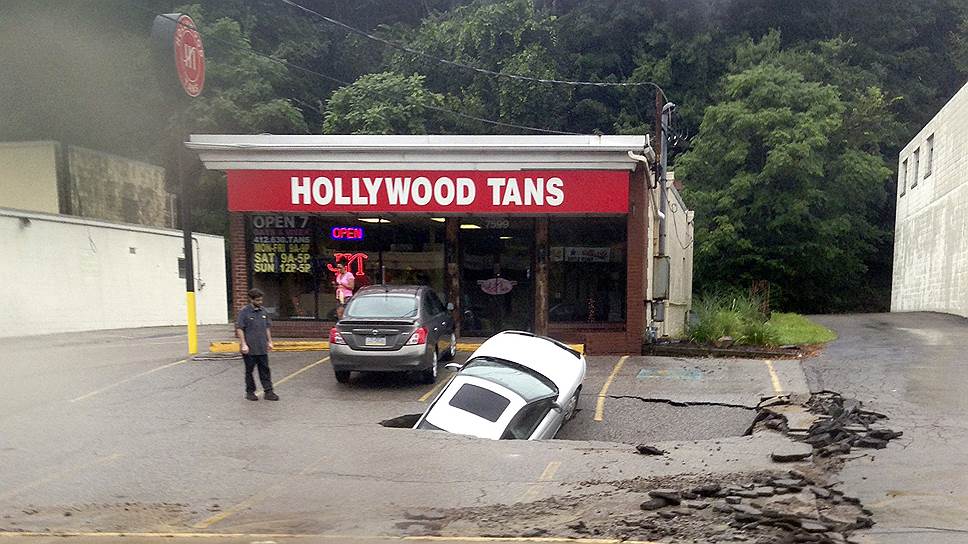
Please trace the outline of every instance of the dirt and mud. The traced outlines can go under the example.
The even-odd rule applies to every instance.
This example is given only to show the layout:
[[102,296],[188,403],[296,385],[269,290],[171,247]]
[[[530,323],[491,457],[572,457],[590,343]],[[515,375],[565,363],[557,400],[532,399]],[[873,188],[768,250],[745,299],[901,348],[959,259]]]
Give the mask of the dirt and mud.
[[[691,473],[662,477],[644,477],[614,481],[586,481],[577,486],[561,487],[551,498],[504,505],[407,513],[406,519],[395,526],[404,533],[415,535],[476,535],[492,537],[513,537],[606,538],[633,541],[666,542],[747,542],[761,544],[808,542],[835,544],[852,542],[855,531],[873,526],[872,513],[840,487],[836,479],[840,459],[854,448],[881,448],[902,433],[884,427],[885,416],[861,408],[862,403],[825,391],[796,406],[784,397],[765,401],[748,433],[781,432],[802,446],[802,454],[789,459],[803,461],[790,470],[787,463],[776,463],[776,470],[745,473]],[[640,454],[674,459],[676,453],[640,443],[635,450]],[[802,425],[803,418],[788,417],[796,407],[811,418],[809,425]]]

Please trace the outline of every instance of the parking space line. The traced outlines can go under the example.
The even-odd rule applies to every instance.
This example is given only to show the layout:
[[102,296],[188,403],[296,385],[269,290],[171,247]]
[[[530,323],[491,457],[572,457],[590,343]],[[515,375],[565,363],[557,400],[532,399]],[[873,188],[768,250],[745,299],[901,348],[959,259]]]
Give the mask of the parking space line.
[[454,375],[451,375],[448,379],[439,381],[432,389],[423,395],[417,400],[420,402],[426,402],[435,395],[452,380]]
[[241,533],[193,532],[76,532],[61,531],[43,532],[19,531],[0,531],[0,538],[9,538],[34,539],[41,537],[108,538],[130,539],[135,538],[176,539],[204,539],[208,540],[227,539],[235,540],[248,538],[257,539],[284,539],[317,541],[322,540],[333,540],[349,542],[358,541],[372,543],[382,541],[427,542],[513,542],[599,544],[660,544],[654,541],[630,540],[614,538],[533,537],[446,536],[434,535],[382,535],[378,536],[366,535],[315,534],[285,533]]
[[551,461],[546,467],[539,477],[537,482],[531,485],[521,496],[516,502],[526,502],[537,497],[538,491],[542,484],[552,480],[560,467],[561,463],[560,461]]
[[[287,481],[281,481],[277,483],[218,513],[194,524],[191,528],[203,530],[207,529],[213,525],[222,521],[251,507],[275,493],[283,489],[291,483]],[[307,475],[324,464],[329,459],[323,458],[314,462],[299,472],[296,476],[297,478]]]
[[771,360],[765,360],[764,362],[766,365],[771,378],[772,386],[775,392],[779,393],[783,392],[782,386],[777,373],[775,369]]
[[278,387],[280,385],[300,374],[318,365],[330,360],[330,356],[327,356],[310,364],[288,375],[274,383],[274,386]]
[[621,369],[625,362],[629,356],[625,355],[620,358],[611,372],[598,395],[595,414],[594,421],[599,422],[603,421],[605,400],[608,390],[612,382]]
[[136,379],[174,366],[186,363],[190,359],[183,359],[178,361],[161,366],[129,377],[76,398],[70,400],[71,403],[78,402],[94,396],[119,386]]
[[16,496],[25,491],[36,488],[45,484],[66,476],[74,474],[91,467],[113,461],[121,457],[121,453],[116,453],[88,462],[78,464],[50,474],[44,477],[16,488],[0,493],[0,500],[5,500]]

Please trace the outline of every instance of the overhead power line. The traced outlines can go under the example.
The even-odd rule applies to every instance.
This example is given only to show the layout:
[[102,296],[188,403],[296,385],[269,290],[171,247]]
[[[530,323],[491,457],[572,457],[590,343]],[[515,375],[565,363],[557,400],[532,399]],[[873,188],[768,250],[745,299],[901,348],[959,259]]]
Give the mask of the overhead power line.
[[[204,40],[210,40],[241,52],[250,53],[280,65],[325,79],[343,86],[351,85],[351,83],[318,71],[310,69],[253,49],[245,49],[234,43],[211,36],[205,36]],[[580,133],[555,130],[503,122],[476,116],[436,106],[418,103],[417,105],[426,109],[496,126],[543,133],[567,135],[576,135]],[[164,14],[156,14],[179,25],[196,31],[199,30]],[[146,7],[146,11],[154,12]],[[311,108],[318,112],[317,108]]]
[[438,63],[482,74],[515,80],[546,84],[578,86],[611,87],[637,87],[646,86],[655,88],[663,97],[663,101],[668,101],[662,88],[657,84],[651,81],[639,82],[600,82],[565,80],[540,78],[499,72],[438,57],[422,51],[414,49],[405,45],[390,41],[326,16],[316,11],[290,0],[278,0],[281,2],[309,14],[349,32],[386,46],[431,60]]

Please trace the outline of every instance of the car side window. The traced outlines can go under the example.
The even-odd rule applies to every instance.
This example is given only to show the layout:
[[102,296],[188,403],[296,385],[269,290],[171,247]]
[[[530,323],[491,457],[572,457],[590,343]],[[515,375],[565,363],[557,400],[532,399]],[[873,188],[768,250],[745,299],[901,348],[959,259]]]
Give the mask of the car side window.
[[552,399],[543,399],[524,406],[512,420],[501,439],[528,439],[534,432],[540,423],[548,414],[552,406]]
[[420,296],[420,304],[423,308],[423,310],[427,315],[432,316],[437,315],[437,309],[434,305],[430,292],[424,291]]
[[437,292],[432,292],[432,297],[439,310],[437,311],[440,313],[447,313],[446,305],[441,298]]
[[423,302],[426,306],[428,314],[433,315],[437,315],[443,312],[443,309],[440,304],[436,294],[429,290],[424,292],[423,297]]

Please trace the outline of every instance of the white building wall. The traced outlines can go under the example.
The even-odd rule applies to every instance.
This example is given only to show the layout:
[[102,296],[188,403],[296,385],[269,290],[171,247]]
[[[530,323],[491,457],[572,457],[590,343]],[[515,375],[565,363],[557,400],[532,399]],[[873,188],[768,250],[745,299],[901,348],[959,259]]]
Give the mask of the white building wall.
[[[891,310],[895,312],[916,311],[934,311],[968,316],[968,137],[968,85],[966,84],[899,154],[897,204]],[[925,176],[929,139],[933,134],[933,155],[930,174]],[[913,177],[914,152],[919,152],[917,179]],[[906,159],[908,164],[906,180],[903,165]]]
[[[90,330],[185,324],[187,320],[185,280],[178,276],[178,259],[184,255],[181,231],[102,222],[67,216],[42,214],[0,209],[0,284],[8,289],[8,301],[0,317],[0,336],[16,336]],[[227,304],[224,241],[222,237],[194,233],[195,248],[197,316],[200,324],[227,323]]]
[[[694,249],[693,212],[688,209],[680,194],[673,186],[674,172],[667,172],[668,196],[669,207],[667,211],[666,252],[670,259],[670,287],[668,300],[661,303],[665,305],[665,321],[652,323],[651,310],[646,320],[656,327],[658,336],[679,337],[685,335],[689,311],[691,307],[693,284],[693,257]],[[646,299],[653,299],[653,285],[655,270],[653,260],[659,253],[659,225],[658,208],[660,201],[659,188],[650,189],[646,236],[650,240],[648,256],[649,266],[646,289]]]

